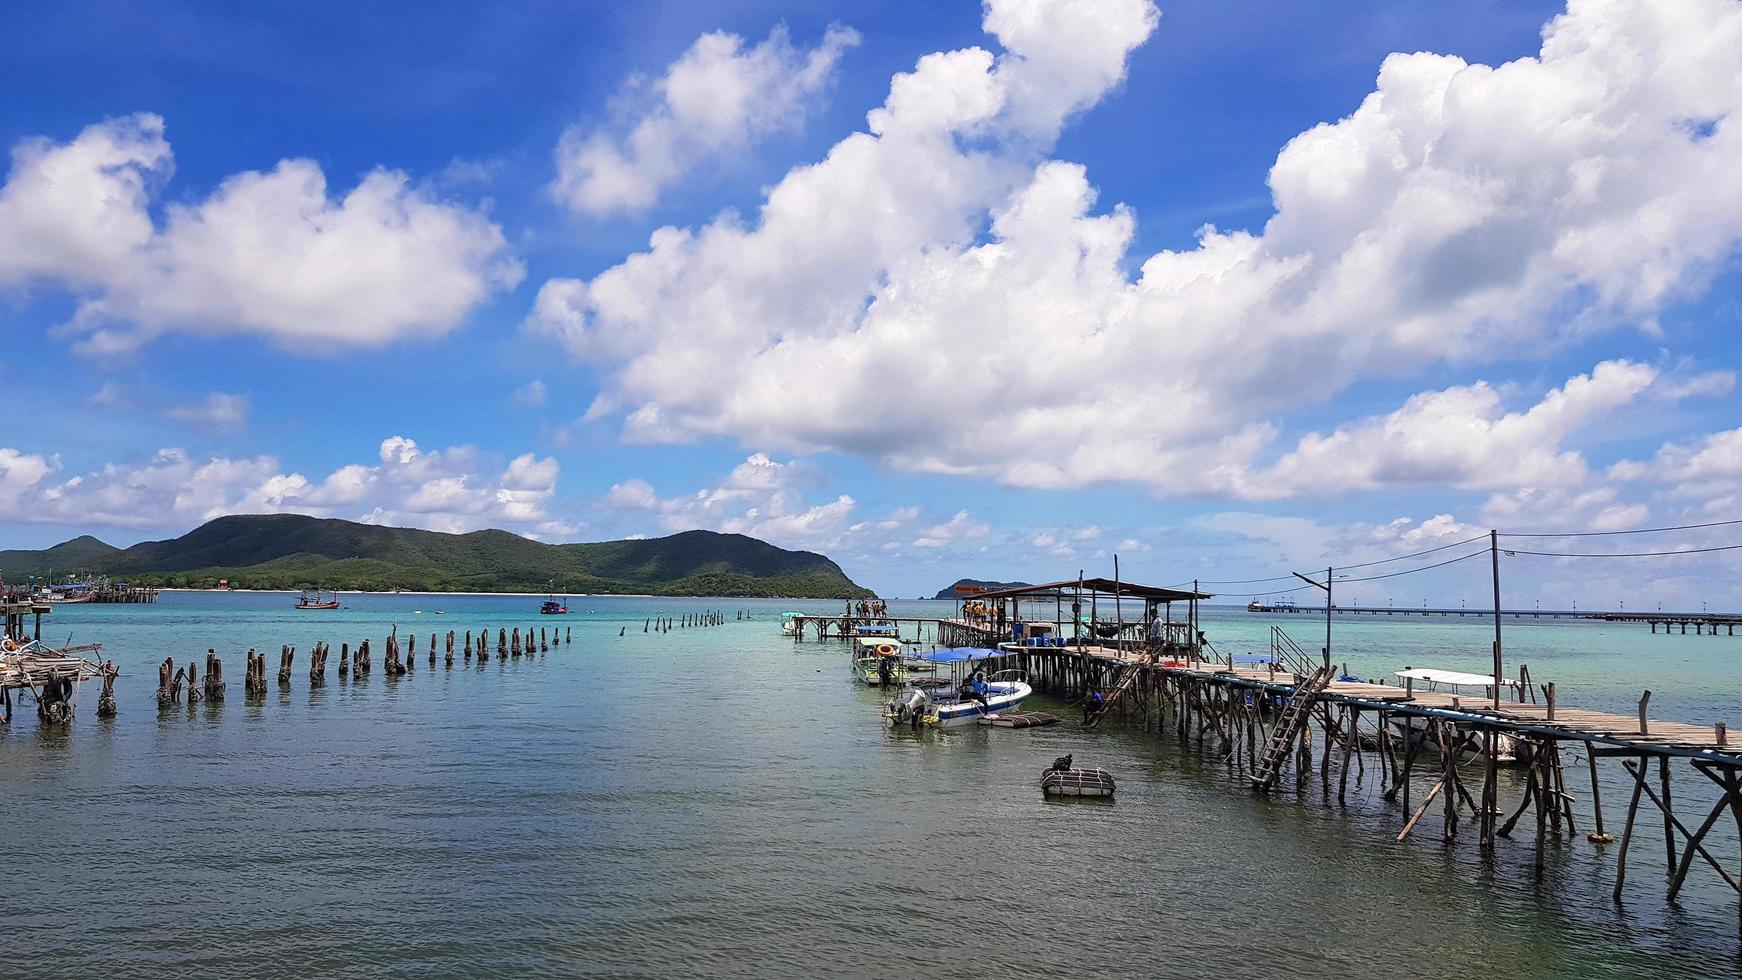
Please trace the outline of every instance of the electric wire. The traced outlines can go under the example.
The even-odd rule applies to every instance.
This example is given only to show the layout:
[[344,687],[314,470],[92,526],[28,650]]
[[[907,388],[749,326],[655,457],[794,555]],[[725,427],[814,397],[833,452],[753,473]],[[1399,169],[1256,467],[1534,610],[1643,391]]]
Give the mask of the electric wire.
[[1552,533],[1548,532],[1499,532],[1499,537],[1530,538],[1577,537],[1602,536],[1651,533],[1729,526],[1742,524],[1742,519],[1673,526],[1600,531],[1576,531]]
[[1529,551],[1513,549],[1503,549],[1505,554],[1551,557],[1584,558],[1619,558],[1658,557],[1682,555],[1690,555],[1742,549],[1742,543],[1702,548],[1661,551],[1621,553],[1578,553]]

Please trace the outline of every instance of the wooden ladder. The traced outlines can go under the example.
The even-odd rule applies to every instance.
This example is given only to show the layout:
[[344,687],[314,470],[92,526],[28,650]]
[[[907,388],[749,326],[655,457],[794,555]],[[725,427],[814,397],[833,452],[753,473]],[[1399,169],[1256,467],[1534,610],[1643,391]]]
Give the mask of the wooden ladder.
[[1307,722],[1312,704],[1329,683],[1332,676],[1331,668],[1320,666],[1306,680],[1298,682],[1288,702],[1275,724],[1258,765],[1251,778],[1256,787],[1267,790],[1278,776]]
[[1123,673],[1109,694],[1104,698],[1100,709],[1088,717],[1087,726],[1092,728],[1111,710],[1121,697],[1133,688],[1142,674],[1142,664],[1128,663],[1122,668]]

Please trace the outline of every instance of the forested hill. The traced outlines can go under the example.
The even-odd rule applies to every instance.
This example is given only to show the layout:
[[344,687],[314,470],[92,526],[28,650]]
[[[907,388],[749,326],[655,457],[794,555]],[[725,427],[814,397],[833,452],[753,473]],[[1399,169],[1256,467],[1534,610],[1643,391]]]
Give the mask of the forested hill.
[[962,598],[972,598],[972,594],[965,595],[957,590],[963,587],[972,587],[978,590],[993,591],[1011,588],[1027,587],[1030,583],[1024,582],[1002,582],[964,578],[959,580],[954,584],[939,591],[933,598],[943,600]]
[[560,593],[635,593],[756,597],[855,598],[872,594],[850,581],[833,561],[817,553],[785,550],[752,537],[695,530],[660,538],[552,545],[496,529],[454,534],[291,515],[223,516],[172,540],[145,542],[120,550],[86,535],[41,551],[0,551],[0,573],[16,583],[26,575],[85,573],[124,578],[132,583],[182,587],[215,587],[223,579],[236,588],[299,588],[430,591],[554,591]]

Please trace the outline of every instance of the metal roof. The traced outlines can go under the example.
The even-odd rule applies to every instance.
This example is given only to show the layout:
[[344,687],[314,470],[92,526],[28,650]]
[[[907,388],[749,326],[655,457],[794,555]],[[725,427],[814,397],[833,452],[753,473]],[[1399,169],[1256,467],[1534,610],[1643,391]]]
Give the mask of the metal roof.
[[1080,586],[1085,593],[1115,594],[1124,597],[1166,602],[1213,599],[1213,594],[1122,582],[1116,583],[1108,578],[1084,578],[1027,586],[983,592],[967,598],[980,600],[1057,594],[1062,595],[1073,593]]

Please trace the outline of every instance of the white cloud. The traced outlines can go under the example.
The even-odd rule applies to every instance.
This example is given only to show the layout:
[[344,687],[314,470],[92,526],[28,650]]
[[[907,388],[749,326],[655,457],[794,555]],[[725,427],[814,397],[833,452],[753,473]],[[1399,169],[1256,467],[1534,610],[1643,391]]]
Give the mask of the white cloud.
[[514,390],[513,400],[516,404],[524,406],[542,406],[547,401],[548,391],[546,384],[540,379],[534,379]]
[[492,474],[479,454],[467,446],[426,452],[410,439],[395,436],[382,442],[377,465],[352,464],[340,468],[317,483],[297,472],[286,473],[272,456],[196,459],[180,449],[163,449],[141,464],[111,464],[91,473],[64,475],[60,460],[0,448],[0,520],[27,523],[179,530],[225,514],[295,513],[446,531],[501,527],[535,535],[566,535],[577,529],[547,513],[560,471],[556,460],[525,454],[516,458],[500,474]]
[[832,25],[818,46],[807,51],[792,46],[785,26],[777,26],[763,42],[747,48],[741,36],[720,31],[704,34],[657,79],[647,85],[636,118],[620,137],[608,131],[572,127],[563,135],[556,152],[557,178],[550,190],[553,197],[572,210],[596,216],[644,210],[654,204],[661,191],[692,169],[743,147],[764,136],[797,126],[831,79],[842,53],[859,42],[854,30]]
[[174,406],[165,411],[165,416],[194,428],[224,433],[232,433],[240,430],[246,426],[250,410],[250,403],[246,396],[220,392],[214,392],[200,402],[194,404]]
[[677,532],[699,528],[753,536],[783,547],[826,551],[838,558],[842,552],[871,550],[884,541],[903,541],[921,512],[915,507],[901,507],[879,518],[856,519],[858,503],[852,495],[842,494],[819,504],[807,501],[802,488],[814,478],[805,465],[791,461],[782,462],[757,452],[732,469],[717,484],[676,496],[662,497],[650,482],[636,477],[613,484],[598,502],[608,510],[647,513],[662,531]]
[[[1502,392],[1485,382],[1416,394],[1395,412],[1342,426],[1328,435],[1310,434],[1272,467],[1243,478],[1234,490],[1247,497],[1285,497],[1312,492],[1324,494],[1402,486],[1446,486],[1469,490],[1564,487],[1580,484],[1590,476],[1584,455],[1561,446],[1568,437],[1634,402],[1656,383],[1660,371],[1645,364],[1616,360],[1599,363],[1589,374],[1575,376],[1525,411],[1505,412]],[[1701,388],[1681,385],[1670,394]]]
[[964,541],[978,540],[988,538],[992,530],[988,524],[974,519],[968,511],[960,510],[949,521],[926,528],[912,543],[917,548],[945,548]]
[[89,126],[68,144],[30,138],[14,146],[7,182],[0,189],[0,284],[52,283],[80,296],[78,308],[63,332],[80,338],[77,349],[97,355],[126,351],[165,331],[262,334],[297,350],[313,352],[447,333],[492,293],[515,285],[521,276],[498,227],[477,211],[436,200],[397,171],[375,169],[341,197],[329,196],[325,173],[310,159],[286,159],[268,172],[249,171],[229,177],[203,202],[166,204],[162,228],[151,217],[152,192],[168,180],[173,160],[161,117],[141,113]]
[[1061,538],[1051,531],[1042,531],[1031,538],[1030,542],[1033,548],[1049,556],[1058,557],[1071,557],[1075,555],[1075,551],[1069,540]]
[[[1665,302],[1697,292],[1742,238],[1741,128],[1742,6],[1723,0],[1669,4],[1581,0],[1545,28],[1541,55],[1492,68],[1426,52],[1388,56],[1373,91],[1349,117],[1304,131],[1281,150],[1269,175],[1276,214],[1259,233],[1202,229],[1196,248],[1133,257],[1134,216],[1122,206],[1100,211],[1083,167],[1042,159],[1060,125],[1115,84],[1155,20],[1148,3],[990,0],[984,21],[1005,48],[929,54],[892,82],[886,103],[820,162],[790,171],[750,220],[726,213],[703,227],[655,231],[646,250],[590,279],[546,282],[528,322],[604,369],[608,404],[630,438],[662,442],[718,435],[782,449],[849,451],[920,471],[987,476],[1017,486],[1066,487],[1122,480],[1177,494],[1241,486],[1277,439],[1279,420],[1365,379],[1413,376],[1438,365],[1523,356],[1622,323],[1648,328]],[[1555,428],[1553,405],[1515,420],[1496,408],[1492,386],[1468,386],[1414,403],[1409,410],[1485,419],[1492,437],[1524,439]],[[1369,485],[1463,465],[1435,446],[1362,476]],[[1324,438],[1349,445],[1385,434],[1355,426]],[[1566,477],[1563,449],[1532,479]],[[829,384],[795,386],[824,364]]]

